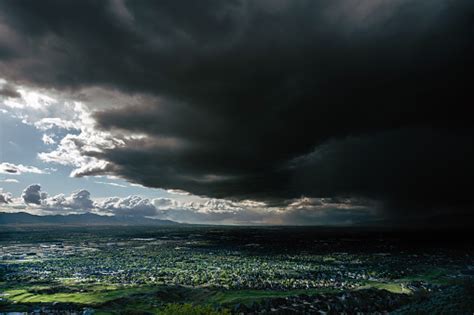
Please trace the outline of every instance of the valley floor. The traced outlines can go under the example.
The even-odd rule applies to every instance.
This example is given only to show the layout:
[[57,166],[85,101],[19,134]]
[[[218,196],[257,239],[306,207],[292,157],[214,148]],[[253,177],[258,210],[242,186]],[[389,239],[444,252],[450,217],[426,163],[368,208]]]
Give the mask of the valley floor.
[[52,314],[356,314],[392,313],[397,314],[472,314],[474,310],[474,251],[470,244],[452,240],[442,242],[430,237],[359,229],[355,230],[291,227],[211,227],[207,226],[127,227],[67,227],[61,228],[16,226],[0,231],[0,313],[18,312]]

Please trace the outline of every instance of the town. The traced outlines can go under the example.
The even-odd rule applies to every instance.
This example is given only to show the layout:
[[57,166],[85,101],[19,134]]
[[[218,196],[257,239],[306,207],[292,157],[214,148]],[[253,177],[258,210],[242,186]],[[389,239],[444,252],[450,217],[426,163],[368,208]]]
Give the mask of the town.
[[302,231],[297,237],[304,241],[290,247],[291,241],[276,244],[272,238],[277,233],[290,237],[293,230],[286,228],[269,230],[258,228],[170,227],[166,228],[110,228],[105,230],[90,228],[84,230],[52,231],[46,237],[35,238],[35,232],[3,231],[0,252],[0,310],[7,312],[19,311],[32,312],[41,308],[50,312],[107,312],[112,313],[125,302],[130,307],[139,295],[143,311],[154,313],[164,312],[170,307],[191,305],[211,308],[214,313],[285,313],[350,312],[356,310],[368,312],[394,311],[419,299],[429,300],[431,296],[454,294],[461,298],[472,279],[474,268],[472,252],[434,249],[427,248],[425,252],[413,251],[401,244],[388,240],[371,240],[352,238],[335,238],[323,235],[315,239],[311,231]]

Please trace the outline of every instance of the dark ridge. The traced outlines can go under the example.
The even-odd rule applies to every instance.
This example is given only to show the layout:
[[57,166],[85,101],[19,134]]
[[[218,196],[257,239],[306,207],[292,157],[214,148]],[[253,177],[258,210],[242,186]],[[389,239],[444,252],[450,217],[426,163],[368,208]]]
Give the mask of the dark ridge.
[[149,219],[151,218],[128,216],[103,216],[91,213],[64,215],[51,215],[41,216],[33,215],[23,212],[17,213],[0,213],[0,225],[53,225],[57,224],[66,225],[148,225],[152,226],[161,225],[168,225],[179,224],[169,220]]

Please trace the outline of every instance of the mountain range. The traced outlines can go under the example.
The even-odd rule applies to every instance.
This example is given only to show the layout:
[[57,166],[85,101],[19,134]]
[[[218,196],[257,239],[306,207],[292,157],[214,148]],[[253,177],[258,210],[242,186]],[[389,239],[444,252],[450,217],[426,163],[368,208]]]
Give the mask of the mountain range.
[[173,221],[167,220],[152,219],[143,217],[131,216],[103,216],[91,213],[63,215],[49,215],[41,216],[29,214],[24,212],[10,213],[0,212],[0,225],[54,225],[58,224],[67,225],[154,225],[168,225],[179,224]]

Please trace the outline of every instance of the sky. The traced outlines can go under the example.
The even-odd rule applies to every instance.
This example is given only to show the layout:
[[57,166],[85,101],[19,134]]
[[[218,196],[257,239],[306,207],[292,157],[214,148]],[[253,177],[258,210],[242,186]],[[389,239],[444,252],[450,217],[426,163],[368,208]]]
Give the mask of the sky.
[[474,222],[471,182],[474,174],[474,143],[473,120],[469,110],[473,103],[472,82],[474,47],[474,3],[470,0],[364,0],[150,1],[60,1],[0,1],[0,211],[45,214],[95,213],[105,215],[143,216],[189,223],[238,224],[459,226],[471,226]]

